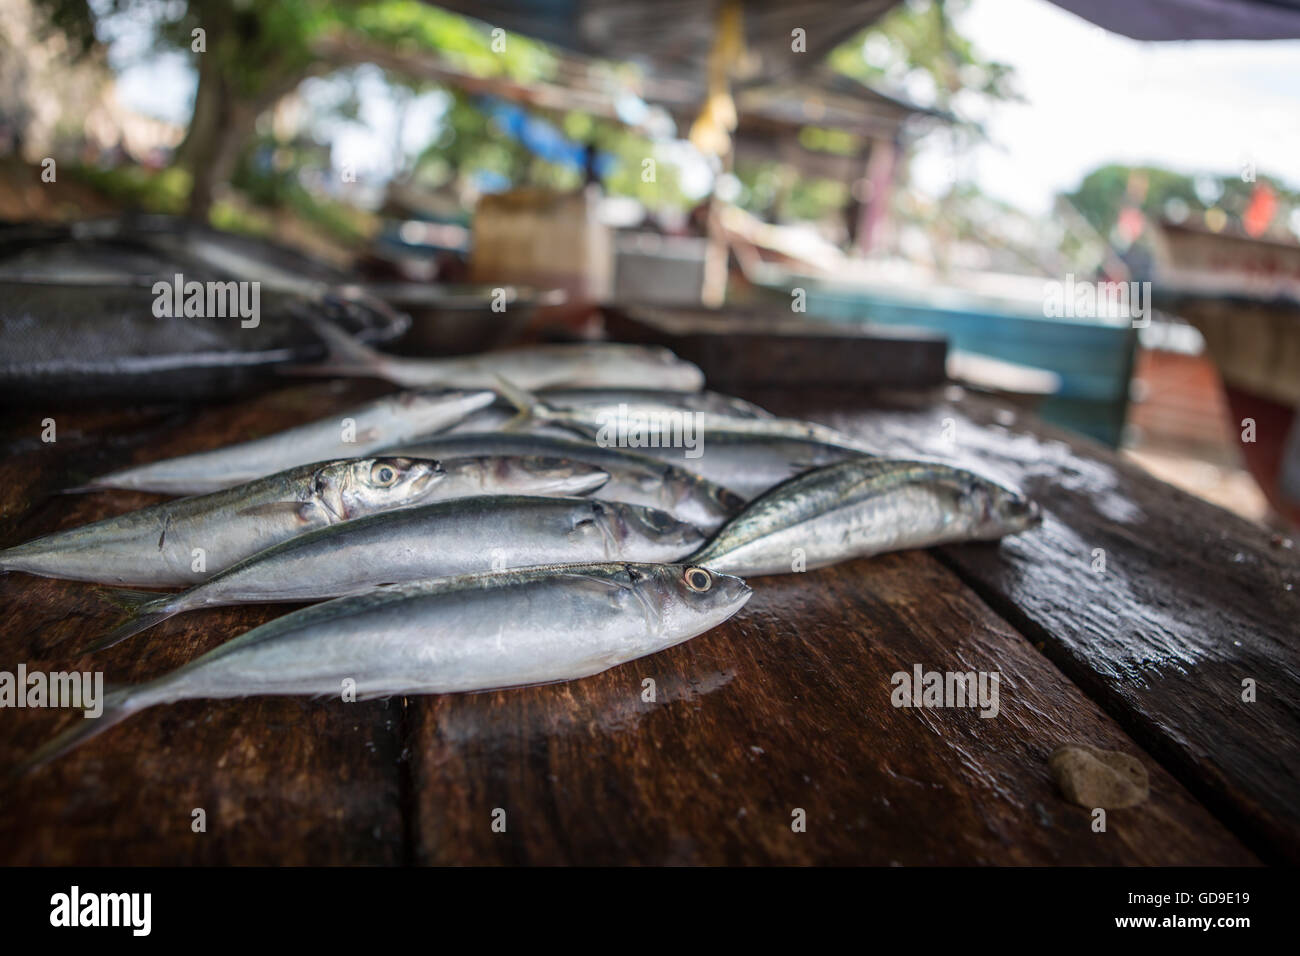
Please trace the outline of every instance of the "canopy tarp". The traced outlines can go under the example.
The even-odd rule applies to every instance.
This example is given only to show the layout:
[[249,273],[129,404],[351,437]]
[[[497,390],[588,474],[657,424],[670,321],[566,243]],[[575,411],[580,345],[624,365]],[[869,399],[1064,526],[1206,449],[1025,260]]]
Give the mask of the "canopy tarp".
[[[720,4],[701,0],[438,0],[435,5],[591,57],[639,62],[664,79],[685,79],[702,85],[713,43]],[[742,0],[745,49],[749,54],[743,75],[774,77],[811,68],[836,47],[895,5],[899,0]],[[803,31],[796,43],[795,30]]]
[[[697,0],[436,0],[436,5],[592,57],[640,62],[661,78],[703,83],[721,1]],[[1142,40],[1300,38],[1300,0],[1053,0],[1057,5],[1111,31]],[[748,75],[775,78],[804,71],[823,59],[830,51],[884,14],[900,0],[741,0]],[[802,31],[802,51],[794,41],[795,30]]]
[[1257,40],[1300,38],[1300,0],[1131,0],[1052,0],[1058,5],[1108,30],[1136,39],[1150,41],[1179,40],[1219,40],[1234,39]]

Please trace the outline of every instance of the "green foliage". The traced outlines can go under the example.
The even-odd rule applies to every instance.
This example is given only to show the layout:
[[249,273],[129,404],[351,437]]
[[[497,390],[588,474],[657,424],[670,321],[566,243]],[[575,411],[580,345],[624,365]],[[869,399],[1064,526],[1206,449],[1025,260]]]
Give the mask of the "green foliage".
[[174,167],[157,171],[134,165],[125,165],[111,168],[79,163],[74,163],[60,167],[61,175],[65,169],[71,178],[85,183],[100,193],[127,208],[159,213],[177,214],[183,211],[190,186],[190,175],[182,169]]
[[736,204],[761,218],[777,221],[822,221],[838,217],[850,198],[847,184],[837,180],[799,176],[793,168],[778,162],[738,162],[735,172],[743,187]]
[[374,42],[390,46],[401,52],[436,51],[439,57],[458,68],[479,76],[508,76],[523,83],[554,77],[556,67],[555,58],[545,46],[525,37],[508,33],[504,37],[504,48],[499,52],[494,50],[490,28],[416,0],[383,0],[375,3],[338,4],[337,25],[352,30]]
[[831,53],[829,60],[831,67],[866,84],[889,90],[901,89],[919,73],[933,84],[934,106],[949,109],[957,92],[968,91],[996,100],[1018,100],[1012,66],[983,58],[968,38],[962,36],[953,27],[951,14],[965,9],[968,0],[912,0],[895,7],[876,23]]
[[[635,198],[650,210],[670,208],[685,209],[690,203],[681,191],[679,170],[670,162],[664,161],[654,143],[647,138],[618,124],[602,120],[594,120],[589,134],[585,138],[594,143],[598,150],[613,157],[613,168],[606,173],[603,183],[609,194]],[[654,177],[653,182],[646,182],[644,174],[646,159],[653,159]]]
[[800,145],[811,151],[827,153],[844,156],[851,156],[859,154],[864,146],[862,138],[844,130],[823,128],[814,126],[805,126],[799,131],[798,138]]
[[[1063,195],[1101,235],[1108,236],[1115,225],[1122,207],[1136,205],[1151,219],[1178,218],[1177,213],[1203,221],[1205,212],[1212,207],[1220,208],[1231,221],[1239,221],[1247,208],[1257,185],[1238,176],[1219,177],[1205,176],[1196,177],[1153,167],[1132,167],[1112,164],[1098,168],[1086,175],[1077,189]],[[1300,208],[1300,192],[1290,190],[1268,177],[1260,176],[1258,181],[1267,182],[1278,195],[1279,211],[1274,223],[1285,222],[1289,210]]]

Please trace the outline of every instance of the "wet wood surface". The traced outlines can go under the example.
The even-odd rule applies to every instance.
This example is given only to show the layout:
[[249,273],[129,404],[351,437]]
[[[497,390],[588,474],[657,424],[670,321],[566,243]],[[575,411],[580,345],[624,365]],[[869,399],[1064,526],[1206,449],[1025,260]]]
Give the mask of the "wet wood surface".
[[[281,698],[189,702],[147,710],[0,792],[0,863],[761,863],[1244,864],[1289,855],[1295,836],[1295,712],[1280,702],[1296,654],[1292,606],[1266,592],[1296,574],[1295,555],[1214,509],[1126,471],[1093,447],[1064,452],[1035,424],[995,420],[1005,413],[974,399],[752,396],[890,441],[892,448],[970,457],[1021,475],[1050,510],[1045,528],[1003,543],[886,556],[803,574],[754,579],[755,597],[733,620],[683,645],[578,682],[488,693],[359,703]],[[156,501],[129,493],[53,494],[106,469],[240,440],[337,411],[383,390],[372,383],[298,385],[239,403],[198,410],[6,411],[0,499],[0,546]],[[107,630],[121,613],[92,585],[0,574],[0,669],[103,669],[109,682],[147,680],[286,610],[282,607],[214,609],[181,616],[94,657],[76,657],[76,647]],[[1105,832],[1095,832],[1091,811],[1066,802],[1047,773],[1047,755],[1065,741],[1133,753],[1151,774],[1151,797],[1140,806],[1109,812]],[[891,676],[919,664],[926,670],[999,672],[999,713],[893,707]],[[70,717],[50,710],[0,710],[0,766],[8,767]],[[1072,565],[1103,547],[1116,580],[1086,586]],[[1253,706],[1219,689],[1257,673],[1260,699]],[[1167,540],[1200,548],[1156,562]],[[40,442],[41,420],[54,415],[60,441]],[[1225,549],[1248,556],[1219,567],[1214,558]],[[1135,554],[1145,554],[1147,579],[1133,572]],[[956,444],[946,443],[945,418],[954,419]],[[1274,763],[1262,772],[1256,754],[1267,749]]]
[[[1108,449],[956,390],[949,395],[875,397],[878,414],[844,414],[854,396],[835,392],[805,393],[796,400],[774,393],[751,396],[788,405],[784,410],[838,424],[884,450],[954,461],[1021,487],[1045,508],[1045,524],[1034,533],[1007,538],[997,550],[965,545],[941,549],[939,557],[1188,786],[1265,858],[1300,862],[1300,566],[1293,540],[1268,532],[1153,478]],[[1255,700],[1244,699],[1252,681]]]

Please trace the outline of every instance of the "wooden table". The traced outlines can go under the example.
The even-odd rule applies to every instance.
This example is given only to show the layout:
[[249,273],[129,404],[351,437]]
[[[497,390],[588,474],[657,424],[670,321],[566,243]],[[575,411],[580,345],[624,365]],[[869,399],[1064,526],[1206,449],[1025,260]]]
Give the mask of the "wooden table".
[[[1300,709],[1297,702],[1300,561],[1288,544],[1151,478],[1106,451],[974,396],[941,392],[917,395],[757,392],[745,397],[850,430],[892,452],[946,457],[1023,485],[1047,510],[1043,528],[1002,542],[889,555],[820,571],[756,579],[754,599],[732,621],[683,645],[578,682],[490,693],[354,703],[286,698],[186,702],[142,713],[0,794],[0,862],[30,864],[482,864],[1243,864],[1300,860]],[[372,383],[309,383],[220,408],[6,412],[0,502],[0,542],[6,545],[152,502],[143,494],[55,495],[55,490],[110,468],[245,439],[340,409],[382,390]],[[119,614],[93,585],[0,575],[0,669],[104,669],[110,682],[148,679],[287,609],[282,607],[226,608],[185,615],[99,655],[75,659],[76,647],[105,631]],[[1110,811],[1105,832],[1093,832],[1091,811],[1063,800],[1047,771],[1047,756],[1064,741],[1133,753],[1150,772],[1151,797],[1139,807]],[[985,720],[972,710],[894,708],[890,675],[916,666],[943,671],[998,671],[1001,713]],[[7,766],[68,718],[49,711],[1,711],[0,760]],[[57,419],[57,444],[39,441],[43,418]],[[1256,680],[1257,701],[1242,701],[1244,678]],[[193,830],[196,808],[206,812],[206,832]],[[655,701],[643,700],[644,679],[655,680]],[[798,809],[806,816],[806,832],[791,829]],[[493,829],[495,811],[504,810],[505,833]]]

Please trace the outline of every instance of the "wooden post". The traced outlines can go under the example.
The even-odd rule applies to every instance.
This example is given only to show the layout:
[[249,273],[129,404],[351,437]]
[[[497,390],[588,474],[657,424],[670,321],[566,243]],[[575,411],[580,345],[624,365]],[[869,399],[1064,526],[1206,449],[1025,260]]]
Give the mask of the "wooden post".
[[877,138],[872,140],[864,176],[869,191],[861,205],[856,245],[860,255],[865,255],[870,251],[878,237],[878,233],[887,216],[897,149],[896,143],[889,139]]
[[[710,308],[720,308],[725,302],[728,274],[729,248],[720,218],[721,211],[715,188],[708,201],[707,236],[701,294],[701,303]],[[734,144],[721,159],[721,176],[731,172],[734,162]]]

